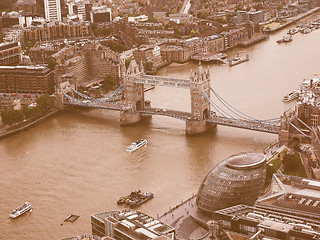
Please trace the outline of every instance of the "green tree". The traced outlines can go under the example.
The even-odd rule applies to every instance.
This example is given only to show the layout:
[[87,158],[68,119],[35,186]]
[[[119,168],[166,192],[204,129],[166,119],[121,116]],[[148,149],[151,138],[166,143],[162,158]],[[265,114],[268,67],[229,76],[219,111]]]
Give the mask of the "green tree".
[[36,99],[37,106],[36,107],[36,108],[40,108],[41,111],[44,112],[49,108],[54,106],[54,100],[50,95],[46,93],[47,94],[42,95]]
[[54,70],[54,69],[57,64],[58,63],[54,60],[56,59],[54,59],[50,57],[50,59],[49,57],[47,61],[48,67],[49,69]]
[[126,46],[118,42],[114,41],[107,41],[106,43],[102,43],[107,46],[112,50],[116,52],[121,53],[124,51],[128,50],[129,48]]
[[106,91],[108,91],[112,89],[117,83],[117,82],[113,75],[109,74],[107,74],[104,80],[104,87]]
[[33,108],[31,108],[27,106],[23,106],[22,110],[25,117],[26,118],[30,118],[34,117],[34,113]]
[[151,71],[153,69],[152,62],[144,62],[144,65],[143,63],[145,71]]
[[130,64],[131,60],[130,58],[129,58],[128,57],[125,61],[125,66],[127,70]]
[[12,9],[12,5],[17,1],[11,0],[1,0],[0,3],[0,11],[12,10],[10,9]]
[[24,115],[22,110],[17,110],[10,109],[3,111],[1,114],[2,122],[6,125],[11,125],[15,123],[22,122],[24,119]]

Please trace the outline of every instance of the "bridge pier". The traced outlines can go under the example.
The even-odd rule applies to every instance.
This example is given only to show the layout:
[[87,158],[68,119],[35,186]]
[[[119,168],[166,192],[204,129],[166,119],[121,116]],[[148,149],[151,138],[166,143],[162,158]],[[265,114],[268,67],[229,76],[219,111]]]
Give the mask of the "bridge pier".
[[120,113],[120,124],[121,126],[130,125],[137,123],[141,120],[141,117],[140,112],[136,111],[133,111],[124,109]]
[[64,108],[64,97],[62,93],[60,92],[56,92],[55,99],[55,105],[58,109],[63,110]]
[[189,135],[195,135],[203,133],[207,131],[210,126],[206,121],[207,120],[187,120],[186,123],[186,134]]

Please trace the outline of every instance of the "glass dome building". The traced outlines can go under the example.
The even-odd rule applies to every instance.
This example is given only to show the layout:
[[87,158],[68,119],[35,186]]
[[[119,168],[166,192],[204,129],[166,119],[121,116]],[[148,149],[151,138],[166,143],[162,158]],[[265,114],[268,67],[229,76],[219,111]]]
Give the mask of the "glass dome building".
[[253,205],[257,199],[264,185],[266,174],[266,158],[264,154],[247,152],[233,155],[221,162],[212,169],[202,182],[198,191],[196,202],[199,209],[203,211],[207,214],[212,215],[214,211],[235,205],[240,204]]

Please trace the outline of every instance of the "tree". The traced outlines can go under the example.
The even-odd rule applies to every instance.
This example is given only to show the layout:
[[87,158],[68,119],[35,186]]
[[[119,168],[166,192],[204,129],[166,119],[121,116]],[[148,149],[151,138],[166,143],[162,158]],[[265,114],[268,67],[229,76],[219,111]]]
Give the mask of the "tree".
[[128,57],[125,61],[125,66],[127,70],[130,64],[131,60],[130,58],[129,58]]
[[294,172],[298,170],[300,163],[300,159],[298,154],[296,153],[292,154],[288,154],[284,155],[283,159],[284,171],[287,172]]
[[106,43],[102,43],[107,46],[113,51],[120,53],[129,49],[128,47],[118,42],[114,41],[107,41]]
[[35,107],[40,109],[38,110],[41,110],[41,112],[44,112],[49,108],[54,106],[54,100],[50,95],[46,93],[47,94],[42,95],[36,99],[37,106]]
[[50,57],[50,59],[49,57],[47,61],[48,67],[49,69],[54,70],[54,69],[57,64],[58,63],[54,60],[56,59],[54,59]]
[[144,69],[147,71],[151,71],[153,68],[152,62],[146,62],[142,65],[144,65]]
[[3,11],[10,10],[15,1],[13,0],[1,0],[0,3],[0,9],[1,13]]
[[104,87],[106,91],[108,91],[112,89],[117,83],[117,82],[113,75],[109,74],[107,74],[104,80]]
[[20,122],[24,120],[24,115],[22,110],[18,110],[8,109],[1,113],[2,122],[6,125],[12,125],[12,124]]

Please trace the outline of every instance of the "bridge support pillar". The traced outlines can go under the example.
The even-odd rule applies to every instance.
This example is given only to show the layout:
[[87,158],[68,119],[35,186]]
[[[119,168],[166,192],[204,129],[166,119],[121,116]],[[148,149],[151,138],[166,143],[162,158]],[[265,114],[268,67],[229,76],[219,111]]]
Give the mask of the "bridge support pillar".
[[288,130],[283,130],[283,129],[279,131],[278,136],[278,140],[281,142],[288,142],[289,140],[289,135],[290,135]]
[[209,126],[208,125],[206,121],[207,120],[187,120],[186,123],[186,134],[189,135],[193,135],[200,134],[206,132]]
[[60,92],[56,92],[55,101],[55,103],[56,107],[60,109],[61,110],[65,109],[64,108],[64,104],[63,100],[64,102],[64,97],[62,93]]
[[134,111],[135,112],[131,111],[129,112],[127,111],[121,111],[120,114],[120,125],[125,126],[125,125],[129,125],[137,123],[141,120],[141,117],[140,112]]

